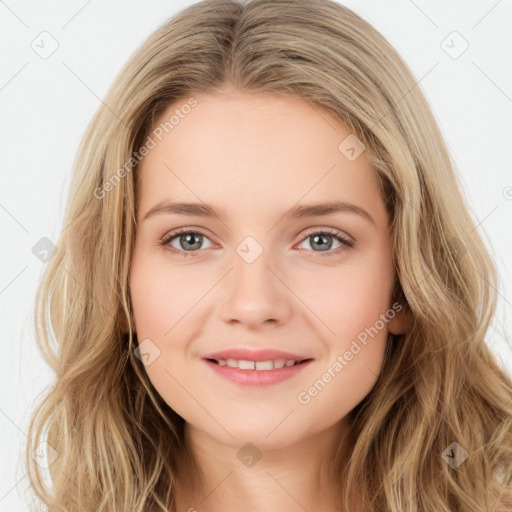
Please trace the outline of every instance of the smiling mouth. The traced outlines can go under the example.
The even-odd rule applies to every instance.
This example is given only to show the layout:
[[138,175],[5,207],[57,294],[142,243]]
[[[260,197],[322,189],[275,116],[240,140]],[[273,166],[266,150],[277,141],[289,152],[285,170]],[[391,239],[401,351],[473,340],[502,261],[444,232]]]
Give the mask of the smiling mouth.
[[302,361],[280,359],[263,361],[238,360],[234,359],[206,359],[210,362],[221,366],[225,366],[233,368],[238,368],[244,370],[272,370],[295,366],[299,365],[311,360],[311,359],[300,360]]

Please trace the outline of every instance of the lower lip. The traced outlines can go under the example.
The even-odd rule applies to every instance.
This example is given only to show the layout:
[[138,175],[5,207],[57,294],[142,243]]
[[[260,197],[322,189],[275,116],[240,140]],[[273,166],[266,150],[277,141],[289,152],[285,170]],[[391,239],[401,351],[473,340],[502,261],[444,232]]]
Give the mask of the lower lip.
[[244,370],[237,367],[221,366],[208,360],[204,360],[211,369],[218,375],[226,379],[239,384],[249,386],[265,386],[275,384],[291,378],[305,369],[313,360],[308,360],[293,366],[270,370]]

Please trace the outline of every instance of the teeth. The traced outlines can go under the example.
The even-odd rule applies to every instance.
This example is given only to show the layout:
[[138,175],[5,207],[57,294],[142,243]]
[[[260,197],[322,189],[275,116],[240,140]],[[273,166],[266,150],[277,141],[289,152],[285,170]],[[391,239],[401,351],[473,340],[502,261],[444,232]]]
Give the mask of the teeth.
[[248,370],[270,370],[278,368],[289,367],[299,363],[298,361],[292,360],[288,360],[280,359],[276,360],[260,361],[256,362],[256,361],[241,360],[231,359],[218,359],[217,362],[220,366],[237,367],[241,369]]

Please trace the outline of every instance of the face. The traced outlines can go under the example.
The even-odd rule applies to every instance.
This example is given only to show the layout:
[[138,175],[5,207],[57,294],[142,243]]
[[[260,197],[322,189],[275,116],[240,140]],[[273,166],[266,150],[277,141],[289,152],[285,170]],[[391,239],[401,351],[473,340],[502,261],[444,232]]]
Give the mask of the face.
[[[299,99],[227,90],[221,94],[195,94],[196,106],[184,109],[188,98],[169,107],[156,124],[165,123],[178,110],[172,129],[154,131],[152,147],[141,163],[137,205],[139,223],[130,274],[130,289],[135,329],[147,375],[163,399],[198,432],[234,447],[250,441],[263,450],[284,446],[336,426],[372,389],[380,371],[389,332],[402,333],[402,315],[392,303],[393,269],[389,219],[373,172],[346,126],[326,112]],[[207,360],[205,356],[236,349],[250,351],[239,359],[257,359],[255,352],[267,349],[288,352],[284,359],[309,360],[291,367],[262,370],[225,367]],[[346,205],[326,214],[326,209],[304,210],[300,216],[291,209],[332,202]],[[172,207],[171,203],[198,203],[203,209]],[[262,358],[279,367],[281,357],[262,353]],[[217,215],[206,215],[208,204]]]

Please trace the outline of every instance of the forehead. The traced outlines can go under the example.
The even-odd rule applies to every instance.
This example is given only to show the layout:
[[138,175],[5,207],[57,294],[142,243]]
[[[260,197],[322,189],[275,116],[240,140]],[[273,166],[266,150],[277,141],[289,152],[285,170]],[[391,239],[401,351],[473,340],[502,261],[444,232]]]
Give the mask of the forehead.
[[[139,211],[143,213],[156,203],[167,199],[209,202],[228,209],[258,212],[261,208],[290,207],[299,202],[309,202],[321,200],[346,200],[370,208],[378,215],[378,208],[384,208],[375,177],[364,152],[354,159],[347,158],[344,142],[354,136],[345,124],[326,111],[299,98],[237,91],[236,92],[192,94],[170,105],[157,121],[158,136],[152,135],[155,145],[143,159],[140,166]],[[184,108],[191,97],[197,102],[193,108]],[[168,123],[172,116],[173,124]]]

